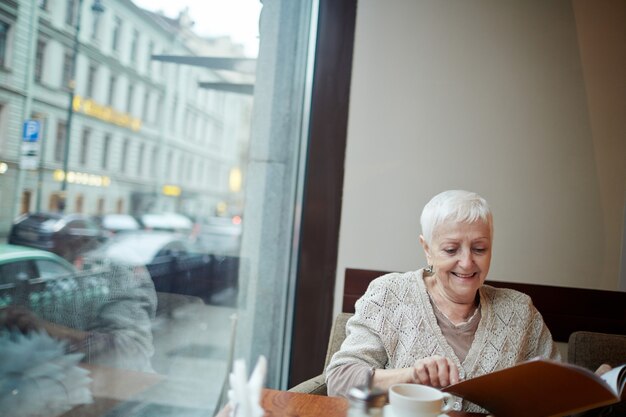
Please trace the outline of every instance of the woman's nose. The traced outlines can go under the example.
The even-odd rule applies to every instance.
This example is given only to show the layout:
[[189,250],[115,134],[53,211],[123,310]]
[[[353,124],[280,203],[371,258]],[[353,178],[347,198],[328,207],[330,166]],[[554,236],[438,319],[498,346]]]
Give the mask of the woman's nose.
[[459,261],[459,265],[463,268],[471,268],[473,264],[473,256],[471,250],[467,250],[469,251],[462,251]]

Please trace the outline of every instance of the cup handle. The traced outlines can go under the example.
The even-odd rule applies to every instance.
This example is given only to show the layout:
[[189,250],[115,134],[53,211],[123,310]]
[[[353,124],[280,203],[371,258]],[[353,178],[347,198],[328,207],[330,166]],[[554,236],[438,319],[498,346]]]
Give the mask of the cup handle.
[[442,414],[452,410],[453,404],[454,403],[452,394],[447,393],[442,393],[443,397],[443,406],[441,410]]

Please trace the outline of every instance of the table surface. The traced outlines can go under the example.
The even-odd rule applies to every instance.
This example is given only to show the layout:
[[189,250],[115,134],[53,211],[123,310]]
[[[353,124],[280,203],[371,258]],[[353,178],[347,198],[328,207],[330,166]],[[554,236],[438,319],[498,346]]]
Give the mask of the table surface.
[[[262,398],[262,405],[265,411],[265,417],[316,417],[320,416],[329,417],[345,417],[348,409],[348,402],[345,398],[335,397],[329,397],[316,395],[297,393],[269,389],[265,389]],[[449,412],[447,415],[451,417],[484,417],[487,415],[483,414],[460,412]],[[222,412],[219,417],[227,416],[229,413]]]
[[[129,371],[123,371],[85,365],[92,373],[92,390],[94,397],[94,403],[80,406],[62,415],[62,417],[97,417],[103,415],[120,403],[130,400],[142,391],[161,382],[164,378],[158,375]],[[268,389],[264,389],[261,401],[265,413],[264,417],[346,417],[349,402],[344,398],[323,396]],[[458,412],[448,412],[449,417],[485,417],[485,414]],[[228,409],[223,409],[216,417],[229,417]]]

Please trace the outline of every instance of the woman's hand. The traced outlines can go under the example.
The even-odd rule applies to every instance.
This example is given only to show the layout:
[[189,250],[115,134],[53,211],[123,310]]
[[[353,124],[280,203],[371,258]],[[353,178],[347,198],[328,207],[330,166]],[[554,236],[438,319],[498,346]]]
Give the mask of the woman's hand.
[[32,312],[26,308],[21,306],[9,306],[0,310],[0,328],[14,329],[24,333],[42,329],[43,325],[43,321],[40,319]]
[[413,382],[438,388],[457,383],[459,380],[459,374],[457,366],[448,358],[438,355],[433,356],[417,360],[414,364],[413,369]]
[[372,384],[377,387],[384,390],[388,390],[391,385],[399,383],[414,383],[438,387],[442,387],[459,382],[459,376],[457,367],[451,360],[441,356],[437,355],[425,358],[416,361],[413,367],[394,369],[377,369],[374,371]]
[[611,366],[605,363],[601,365],[600,365],[594,373],[600,376],[607,372],[611,370],[612,368]]

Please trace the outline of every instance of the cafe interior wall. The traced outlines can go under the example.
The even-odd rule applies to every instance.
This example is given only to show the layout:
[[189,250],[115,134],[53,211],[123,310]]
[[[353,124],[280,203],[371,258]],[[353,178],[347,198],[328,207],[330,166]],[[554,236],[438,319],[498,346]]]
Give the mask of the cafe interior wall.
[[418,241],[420,209],[434,195],[445,189],[468,189],[481,193],[490,203],[495,215],[495,240],[490,278],[495,280],[614,290],[619,288],[626,261],[621,259],[626,195],[626,112],[625,34],[626,2],[614,1],[456,1],[360,0],[358,4],[334,310],[340,312],[345,268],[388,270],[412,270],[425,266],[425,258]]

